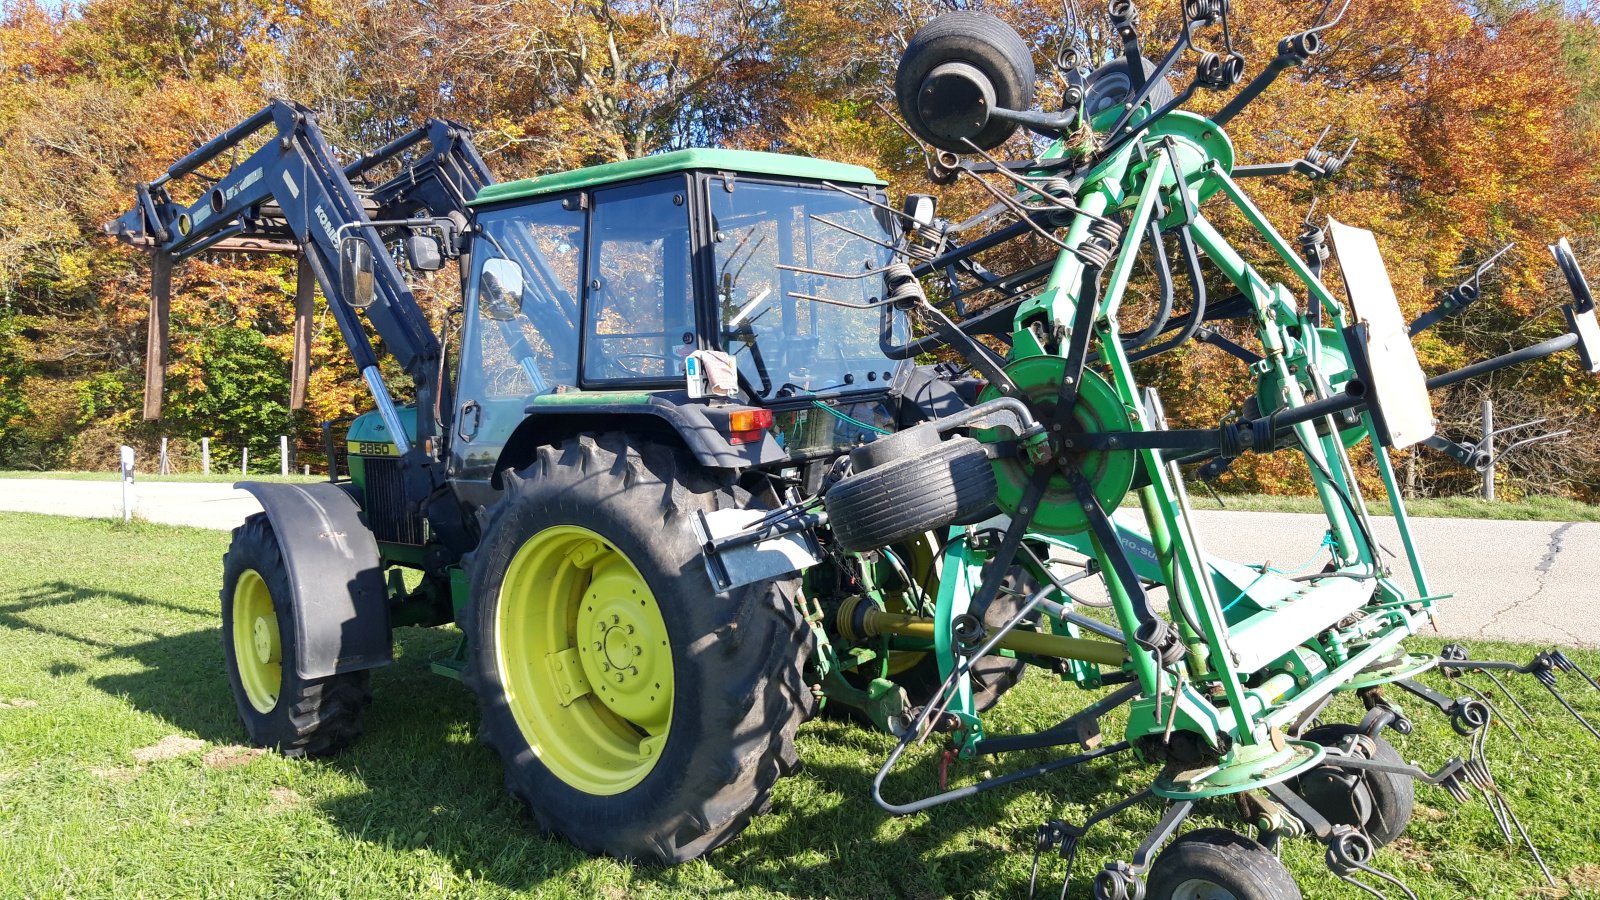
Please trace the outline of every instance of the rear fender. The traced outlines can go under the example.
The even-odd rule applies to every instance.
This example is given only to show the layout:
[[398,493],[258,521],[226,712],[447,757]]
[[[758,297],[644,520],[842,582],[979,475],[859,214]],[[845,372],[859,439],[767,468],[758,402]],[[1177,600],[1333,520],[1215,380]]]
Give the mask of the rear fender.
[[299,637],[294,669],[301,678],[318,678],[379,667],[393,661],[387,592],[379,550],[373,534],[361,519],[358,504],[341,486],[326,482],[303,484],[241,482],[235,486],[252,494],[260,503],[271,524],[285,562],[292,593],[290,604]]
[[726,436],[727,409],[652,397],[648,403],[616,404],[567,402],[553,408],[536,405],[529,407],[526,417],[508,438],[495,467],[493,483],[498,489],[505,469],[519,469],[531,461],[540,445],[552,445],[583,432],[641,432],[682,445],[702,467],[736,473],[750,467],[784,462],[788,457],[770,434],[763,434],[759,442],[731,445]]

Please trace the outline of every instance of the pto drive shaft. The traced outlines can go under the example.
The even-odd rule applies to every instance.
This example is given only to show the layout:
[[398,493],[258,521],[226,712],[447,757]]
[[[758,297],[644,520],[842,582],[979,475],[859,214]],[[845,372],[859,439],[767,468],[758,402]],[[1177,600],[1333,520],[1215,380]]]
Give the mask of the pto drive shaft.
[[[1128,659],[1125,647],[1108,642],[1014,629],[999,640],[997,648],[1033,656],[1078,660],[1108,666],[1120,666]],[[845,639],[852,641],[883,635],[894,635],[934,641],[935,637],[935,620],[927,617],[885,612],[868,601],[854,599],[843,604],[838,614],[838,627]]]

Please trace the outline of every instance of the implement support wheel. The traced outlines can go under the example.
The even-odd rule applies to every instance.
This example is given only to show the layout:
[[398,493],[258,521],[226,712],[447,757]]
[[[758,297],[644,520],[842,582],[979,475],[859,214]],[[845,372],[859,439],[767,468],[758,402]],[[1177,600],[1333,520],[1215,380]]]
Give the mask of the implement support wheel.
[[1219,828],[1204,828],[1184,835],[1167,846],[1154,862],[1146,879],[1145,900],[1301,900],[1302,894],[1289,872],[1274,854],[1255,841],[1235,832]]
[[527,468],[505,475],[506,488],[469,563],[473,598],[462,620],[470,642],[467,681],[482,709],[482,738],[501,754],[510,791],[526,803],[541,826],[588,851],[658,863],[676,863],[699,856],[737,835],[763,807],[776,780],[796,768],[795,730],[815,704],[801,672],[814,640],[794,601],[793,579],[763,582],[719,594],[712,588],[690,528],[692,511],[749,504],[747,494],[712,481],[684,455],[672,449],[612,434],[580,437],[543,449]]
[[[1376,847],[1386,846],[1400,836],[1412,818],[1415,801],[1415,781],[1403,775],[1377,771],[1358,771],[1329,766],[1319,766],[1299,779],[1293,787],[1308,803],[1333,824],[1349,825],[1363,830]],[[1358,726],[1346,723],[1333,723],[1313,728],[1304,735],[1305,739],[1329,747],[1337,746],[1349,736],[1362,733]],[[1389,742],[1378,736],[1371,736],[1376,751],[1372,758],[1378,762],[1404,766],[1405,760]]]

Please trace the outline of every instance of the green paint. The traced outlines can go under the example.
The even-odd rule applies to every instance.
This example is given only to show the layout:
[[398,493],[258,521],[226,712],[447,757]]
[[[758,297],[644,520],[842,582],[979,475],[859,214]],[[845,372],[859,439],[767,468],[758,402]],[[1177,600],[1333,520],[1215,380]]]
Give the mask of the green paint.
[[602,405],[640,405],[649,404],[655,395],[648,391],[576,391],[572,392],[544,394],[533,399],[530,406],[539,408],[548,407],[557,408],[571,406]]
[[677,172],[710,171],[832,182],[853,186],[864,185],[885,185],[871,170],[858,166],[799,156],[751,151],[718,149],[687,149],[486,186],[470,204],[478,206],[574,190],[596,188],[610,184]]

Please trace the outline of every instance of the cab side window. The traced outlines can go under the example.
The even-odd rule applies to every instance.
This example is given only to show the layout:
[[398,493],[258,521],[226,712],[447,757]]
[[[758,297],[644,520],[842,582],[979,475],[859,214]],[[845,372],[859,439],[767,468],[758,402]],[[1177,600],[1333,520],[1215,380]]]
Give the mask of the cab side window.
[[675,177],[593,191],[588,267],[589,277],[585,323],[583,379],[587,382],[626,381],[670,381],[683,376],[685,357],[696,348],[686,179]]
[[469,314],[465,329],[460,386],[462,398],[481,400],[512,397],[521,399],[577,385],[578,301],[581,286],[584,213],[575,202],[555,199],[486,215],[472,248],[472,274],[469,284]]

